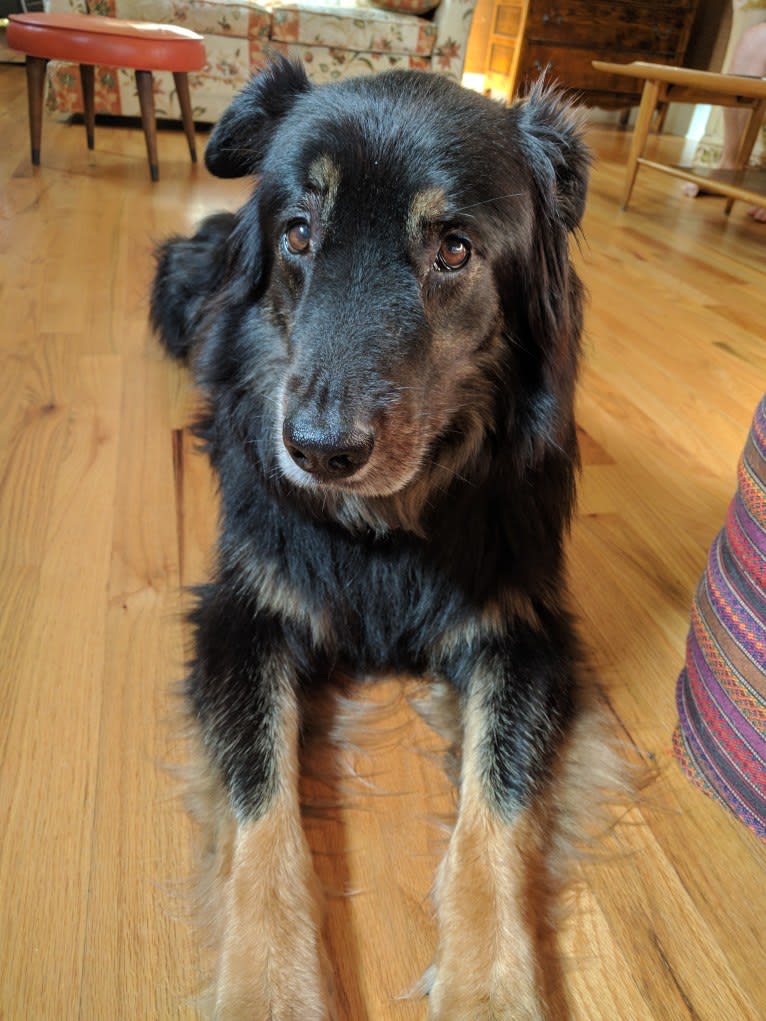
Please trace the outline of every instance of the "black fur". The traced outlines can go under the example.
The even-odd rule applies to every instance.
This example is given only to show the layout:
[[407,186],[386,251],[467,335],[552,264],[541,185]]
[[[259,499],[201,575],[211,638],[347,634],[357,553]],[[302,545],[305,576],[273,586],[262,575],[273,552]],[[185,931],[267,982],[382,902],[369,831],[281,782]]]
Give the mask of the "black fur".
[[[217,567],[195,610],[196,654],[186,690],[205,743],[241,820],[266,812],[276,780],[273,749],[283,676],[300,692],[327,681],[337,668],[362,677],[391,670],[446,678],[464,695],[482,684],[486,722],[483,748],[487,800],[505,817],[529,803],[548,775],[556,749],[577,710],[578,644],[567,609],[562,545],[573,508],[578,457],[573,408],[581,328],[582,289],[568,258],[568,235],[578,227],[585,201],[589,157],[561,98],[542,87],[508,110],[434,75],[401,72],[314,88],[296,67],[280,61],[248,86],[213,132],[206,154],[207,167],[221,176],[259,175],[251,200],[236,214],[212,217],[188,240],[174,238],[161,248],[152,298],[152,322],[171,353],[190,358],[208,407],[200,428],[221,483],[222,511]],[[438,262],[446,248],[470,252],[466,266],[451,271]],[[301,467],[309,456],[319,466],[312,475]],[[290,251],[303,241],[310,234],[307,252]]]

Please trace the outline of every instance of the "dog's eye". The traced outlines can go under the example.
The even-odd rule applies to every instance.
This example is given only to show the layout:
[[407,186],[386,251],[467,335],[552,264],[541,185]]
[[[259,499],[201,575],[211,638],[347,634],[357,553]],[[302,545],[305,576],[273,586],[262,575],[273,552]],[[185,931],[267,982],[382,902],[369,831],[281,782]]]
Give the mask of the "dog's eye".
[[471,249],[469,242],[460,236],[451,234],[444,238],[438,251],[434,265],[434,269],[441,271],[455,271],[464,267],[470,259]]
[[304,254],[309,250],[311,241],[311,228],[309,223],[305,221],[296,221],[289,227],[284,236],[284,240],[287,248],[290,253],[296,255],[300,255]]

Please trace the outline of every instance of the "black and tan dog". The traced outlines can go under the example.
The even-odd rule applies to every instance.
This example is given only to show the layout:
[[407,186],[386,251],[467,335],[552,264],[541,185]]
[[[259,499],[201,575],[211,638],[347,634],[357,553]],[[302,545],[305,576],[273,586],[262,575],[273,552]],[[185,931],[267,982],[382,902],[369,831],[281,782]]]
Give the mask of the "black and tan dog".
[[429,1012],[433,1021],[536,1021],[549,1015],[536,950],[538,927],[529,891],[554,880],[580,798],[592,783],[599,729],[583,697],[583,669],[567,601],[562,544],[573,507],[578,456],[573,407],[582,318],[582,290],[568,255],[568,235],[578,226],[585,203],[588,155],[565,103],[543,87],[508,109],[435,76],[408,71],[314,88],[299,68],[279,61],[253,80],[224,115],[207,145],[206,164],[216,176],[257,176],[253,196],[239,213],[211,216],[192,239],[173,238],[160,248],[152,302],[153,323],[170,352],[191,359],[208,407],[200,428],[221,483],[222,515],[216,571],[193,612],[196,646],[185,690],[204,754],[212,802],[214,898],[219,907],[219,960],[214,992],[216,1017],[313,1021],[333,1017],[310,857],[298,817],[298,749],[306,698],[340,671],[365,677],[393,671],[424,676],[453,691],[462,748],[458,820],[436,882],[439,943],[429,982]]

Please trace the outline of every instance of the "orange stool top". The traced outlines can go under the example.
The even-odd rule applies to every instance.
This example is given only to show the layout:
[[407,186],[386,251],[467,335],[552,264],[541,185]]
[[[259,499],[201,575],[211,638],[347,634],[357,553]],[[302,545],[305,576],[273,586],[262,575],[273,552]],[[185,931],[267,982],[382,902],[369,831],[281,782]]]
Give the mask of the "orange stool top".
[[11,48],[37,58],[67,60],[83,64],[153,71],[157,70],[184,72],[202,69],[205,63],[203,37],[190,30],[174,26],[71,13],[26,13],[8,15],[7,44]]

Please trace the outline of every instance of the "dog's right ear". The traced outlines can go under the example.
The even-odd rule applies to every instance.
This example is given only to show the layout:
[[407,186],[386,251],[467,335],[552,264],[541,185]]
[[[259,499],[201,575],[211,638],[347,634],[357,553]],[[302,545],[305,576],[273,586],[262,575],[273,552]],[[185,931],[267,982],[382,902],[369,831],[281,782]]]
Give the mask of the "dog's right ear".
[[291,108],[297,98],[313,88],[302,66],[278,56],[262,71],[255,76],[236,97],[214,127],[205,152],[205,162],[209,171],[216,176],[226,179],[256,174],[267,150],[275,127]]

